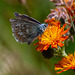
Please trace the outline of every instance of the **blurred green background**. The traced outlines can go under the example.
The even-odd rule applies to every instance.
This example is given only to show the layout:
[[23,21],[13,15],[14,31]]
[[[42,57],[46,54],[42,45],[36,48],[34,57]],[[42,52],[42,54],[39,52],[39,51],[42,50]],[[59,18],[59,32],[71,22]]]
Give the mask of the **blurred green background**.
[[[16,12],[21,14],[25,14],[30,16],[36,19],[42,23],[43,23],[46,18],[50,12],[50,9],[56,8],[52,5],[54,4],[48,0],[0,0],[0,75],[57,75],[54,69],[54,63],[57,63],[60,59],[61,61],[60,57],[54,57],[49,60],[44,58],[41,53],[41,52],[36,51],[35,48],[36,48],[33,44],[37,42],[39,40],[35,40],[31,45],[23,44],[21,44],[15,41],[14,37],[12,35],[11,25],[9,21],[10,18],[15,18],[14,13]],[[66,46],[66,50],[67,54],[69,52],[73,53],[75,49],[75,43],[73,43],[70,41],[68,45],[70,46]],[[69,74],[73,75],[75,74],[75,72],[73,70],[69,70],[60,74],[61,75],[68,75],[66,74],[71,75]]]

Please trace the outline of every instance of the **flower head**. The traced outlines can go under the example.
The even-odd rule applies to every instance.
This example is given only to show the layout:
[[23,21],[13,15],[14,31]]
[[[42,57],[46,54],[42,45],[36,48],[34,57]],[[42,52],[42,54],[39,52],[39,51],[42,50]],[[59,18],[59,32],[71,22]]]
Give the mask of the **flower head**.
[[[34,45],[38,45],[36,49],[37,51],[43,51],[43,50],[47,50],[49,48],[50,44],[52,48],[57,48],[57,45],[59,45],[61,47],[65,45],[62,42],[68,38],[68,36],[63,36],[64,34],[67,33],[69,29],[68,29],[64,31],[64,28],[65,28],[66,24],[63,25],[63,27],[60,27],[60,24],[59,21],[57,21],[56,20],[53,22],[52,18],[51,20],[48,20],[48,21],[46,20],[46,22],[51,22],[51,23],[48,23],[48,27],[45,29],[44,33],[41,36],[40,35],[38,39],[39,39],[39,42]],[[52,21],[52,22],[51,21]],[[53,25],[54,24],[54,25]]]
[[55,70],[62,70],[56,73],[62,73],[60,72],[67,71],[69,69],[75,69],[75,51],[73,56],[73,54],[69,54],[69,55],[63,58],[62,59],[62,60],[57,63],[59,64],[55,64]]
[[66,20],[69,19],[69,16],[66,9],[64,8],[66,7],[58,7],[55,9],[51,9],[51,13],[46,17],[50,19],[54,18],[58,20],[60,20],[62,18]]
[[[69,16],[73,17],[74,15],[75,17],[75,1],[73,0],[49,0],[55,2],[56,4],[54,5],[59,6],[60,6],[62,7],[57,7],[56,9],[52,10],[51,11],[51,12],[48,16],[48,18],[51,18],[49,19],[54,18],[55,18],[59,20],[62,18],[66,20],[70,19]],[[61,6],[61,5],[62,5],[63,6]]]

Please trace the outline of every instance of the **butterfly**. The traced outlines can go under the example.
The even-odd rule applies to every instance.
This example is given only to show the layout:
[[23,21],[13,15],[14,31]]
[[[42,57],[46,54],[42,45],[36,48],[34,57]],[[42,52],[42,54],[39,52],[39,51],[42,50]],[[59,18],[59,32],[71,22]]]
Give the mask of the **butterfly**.
[[15,13],[15,17],[18,17],[14,19],[10,19],[12,29],[13,35],[15,38],[17,42],[25,43],[26,41],[28,44],[28,45],[32,43],[37,37],[42,35],[42,34],[45,30],[48,25],[44,23],[45,24],[42,24],[36,20],[26,15],[22,14]]

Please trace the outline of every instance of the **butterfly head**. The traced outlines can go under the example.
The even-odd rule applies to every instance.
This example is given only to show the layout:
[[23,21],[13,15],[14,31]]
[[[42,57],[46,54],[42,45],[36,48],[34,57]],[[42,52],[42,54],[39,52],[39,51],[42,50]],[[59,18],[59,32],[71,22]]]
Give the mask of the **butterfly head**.
[[42,26],[40,28],[42,29],[43,33],[44,31],[48,25],[49,24],[44,24],[46,23],[40,25]]

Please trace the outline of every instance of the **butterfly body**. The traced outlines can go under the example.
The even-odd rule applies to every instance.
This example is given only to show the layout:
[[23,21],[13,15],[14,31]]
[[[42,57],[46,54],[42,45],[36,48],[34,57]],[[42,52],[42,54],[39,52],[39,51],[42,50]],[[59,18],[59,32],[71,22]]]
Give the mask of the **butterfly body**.
[[26,42],[29,44],[33,42],[38,36],[42,34],[47,26],[47,24],[41,24],[41,23],[37,21],[32,18],[31,18],[26,15],[20,15],[17,13],[15,13],[15,17],[17,17],[17,19],[10,19],[11,24],[12,28],[13,35],[15,36],[16,41],[23,43]]

